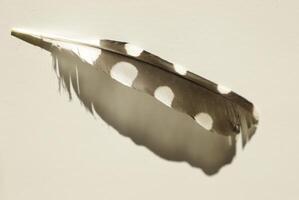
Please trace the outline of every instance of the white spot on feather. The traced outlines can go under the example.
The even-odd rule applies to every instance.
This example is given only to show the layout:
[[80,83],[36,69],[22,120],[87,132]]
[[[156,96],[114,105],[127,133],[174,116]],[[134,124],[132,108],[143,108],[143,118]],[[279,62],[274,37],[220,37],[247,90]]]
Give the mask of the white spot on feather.
[[129,87],[131,87],[134,81],[138,74],[138,71],[135,66],[127,62],[120,62],[116,64],[111,68],[110,73],[111,77],[117,81]]
[[125,49],[127,53],[128,54],[132,56],[136,57],[140,55],[142,53],[143,49],[137,46],[127,43],[126,45],[125,43]]
[[186,75],[187,74],[187,70],[184,66],[177,64],[173,64],[174,69],[178,74],[182,75]]
[[94,48],[90,47],[79,46],[78,49],[78,53],[81,58],[90,64],[93,65],[94,63],[100,55],[101,53],[101,49]]
[[174,98],[174,94],[170,87],[166,86],[161,86],[157,88],[154,93],[155,98],[166,105],[170,107],[171,107],[172,102]]
[[196,121],[196,122],[204,128],[208,130],[211,130],[212,129],[213,121],[212,117],[209,114],[205,113],[204,114],[203,112],[198,114],[194,117]]
[[100,55],[101,53],[101,49],[96,48],[92,47],[85,46],[74,44],[63,42],[57,42],[56,45],[62,48],[67,49],[72,51],[76,54],[83,60],[92,65],[94,64],[94,63]]
[[231,92],[232,90],[229,88],[225,86],[221,85],[217,85],[217,90],[222,94],[227,94]]

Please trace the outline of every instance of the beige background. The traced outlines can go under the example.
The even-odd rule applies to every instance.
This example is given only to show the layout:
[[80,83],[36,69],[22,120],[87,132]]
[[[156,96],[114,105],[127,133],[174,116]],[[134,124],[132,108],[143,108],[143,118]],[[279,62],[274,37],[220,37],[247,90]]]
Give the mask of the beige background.
[[[232,0],[222,1],[128,0],[51,1],[29,0],[0,0],[0,43],[1,47],[0,100],[0,200],[39,199],[47,200],[86,199],[264,199],[299,199],[299,163],[298,102],[299,26],[299,2],[295,0],[258,0],[246,1]],[[51,31],[67,36],[105,38],[129,41],[172,61],[184,64],[192,71],[218,83],[230,86],[235,91],[248,98],[259,107],[261,114],[261,122],[257,133],[243,152],[239,152],[233,163],[221,169],[219,173],[211,177],[207,176],[199,169],[193,168],[185,163],[170,162],[159,158],[144,147],[136,146],[131,140],[120,135],[101,121],[94,120],[76,99],[69,103],[67,95],[58,93],[57,79],[51,67],[51,54],[9,36],[12,27],[28,28],[44,32]]]

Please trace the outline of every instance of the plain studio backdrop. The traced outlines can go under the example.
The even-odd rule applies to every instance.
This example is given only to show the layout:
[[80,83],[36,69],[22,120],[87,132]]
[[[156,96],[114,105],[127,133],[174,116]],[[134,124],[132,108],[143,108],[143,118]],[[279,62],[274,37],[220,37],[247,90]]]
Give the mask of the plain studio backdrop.
[[[234,199],[299,199],[299,155],[298,110],[299,97],[298,93],[299,35],[299,4],[297,0],[209,1],[146,0],[97,0],[81,1],[0,0],[0,48],[1,52],[0,99],[0,200],[97,199]],[[105,38],[131,42],[167,59],[183,64],[190,70],[217,83],[226,85],[250,100],[259,107],[261,120],[256,134],[243,151],[238,152],[232,163],[224,167],[215,175],[207,176],[200,169],[194,168],[184,162],[171,162],[160,158],[145,148],[134,144],[129,138],[123,137],[101,120],[95,120],[85,109],[76,98],[70,103],[65,92],[59,94],[57,80],[52,68],[52,61],[49,53],[10,36],[10,30],[15,27],[31,29],[42,32],[56,33],[63,36],[73,36],[85,38]]]

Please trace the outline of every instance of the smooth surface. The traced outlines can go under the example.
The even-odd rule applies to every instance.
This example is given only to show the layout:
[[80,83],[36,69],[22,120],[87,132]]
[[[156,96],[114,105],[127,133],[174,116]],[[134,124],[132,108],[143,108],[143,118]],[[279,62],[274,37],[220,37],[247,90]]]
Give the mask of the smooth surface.
[[[46,1],[14,1],[0,0],[0,17],[1,70],[0,81],[0,200],[21,199],[202,199],[298,199],[299,137],[297,127],[299,94],[298,96],[299,32],[298,22],[299,14],[299,3],[295,1],[276,1],[272,0],[243,2],[239,1],[158,1]],[[211,177],[206,176],[203,172],[184,163],[171,162],[161,159],[144,148],[136,146],[133,142],[117,133],[100,120],[95,120],[84,109],[76,99],[69,103],[67,95],[58,93],[57,79],[51,67],[51,55],[10,36],[10,29],[14,27],[27,28],[43,32],[54,31],[65,36],[105,38],[128,41],[174,62],[180,63],[196,73],[213,81],[227,86],[255,103],[260,109],[260,125],[258,131],[243,152],[239,152],[232,164],[225,167],[217,174]]]

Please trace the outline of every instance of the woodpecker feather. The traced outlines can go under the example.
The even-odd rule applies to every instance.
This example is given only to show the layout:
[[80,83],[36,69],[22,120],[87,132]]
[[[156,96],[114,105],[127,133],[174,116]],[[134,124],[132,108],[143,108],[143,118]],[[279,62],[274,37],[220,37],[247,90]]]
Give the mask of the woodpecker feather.
[[[104,74],[111,79],[117,84],[122,84],[122,87],[128,87],[149,95],[169,108],[175,110],[184,114],[194,121],[199,126],[204,134],[211,133],[213,138],[217,135],[222,139],[217,140],[217,144],[221,140],[221,148],[217,149],[217,153],[223,149],[222,142],[223,138],[228,141],[227,146],[229,149],[236,141],[237,135],[241,133],[243,147],[248,142],[255,132],[258,122],[258,117],[256,113],[256,108],[249,101],[225,87],[214,83],[187,70],[183,66],[169,62],[155,55],[129,43],[110,40],[102,40],[97,44],[86,43],[67,39],[62,39],[23,32],[13,30],[12,35],[51,52],[53,59],[53,65],[59,79],[59,83],[67,90],[71,99],[71,87],[75,92],[86,108],[93,114],[97,113],[106,121],[111,122],[113,115],[106,110],[103,106],[99,106],[94,102],[101,102],[104,97],[97,95],[96,85],[92,86],[88,85],[85,80],[80,80],[80,74],[84,73],[83,67],[89,67]],[[232,157],[224,159],[216,165],[202,163],[202,159],[197,160],[188,154],[187,150],[182,150],[182,156],[177,155],[173,157],[168,155],[161,155],[171,160],[187,160],[191,165],[202,167],[206,173],[213,173],[218,170],[220,166],[230,162]],[[105,79],[102,75],[96,76],[89,75],[91,82],[96,83],[95,79],[100,78]],[[123,127],[127,124],[121,126],[115,125],[116,124],[124,123],[119,121],[114,124],[117,130],[126,132]],[[125,112],[126,118],[134,114],[135,110]],[[155,152],[160,151],[147,144],[143,144]],[[133,139],[136,143],[142,141],[134,136]],[[97,85],[103,90],[108,90],[103,86]],[[172,124],[174,128],[180,126],[180,124]],[[116,92],[110,88],[110,93]],[[123,115],[123,113],[118,112],[118,115]],[[164,153],[157,153],[160,155]]]

